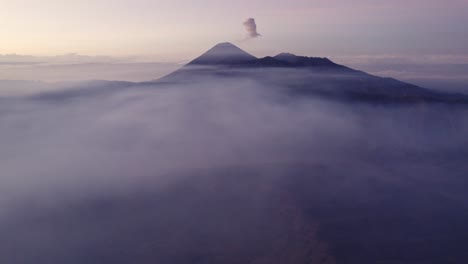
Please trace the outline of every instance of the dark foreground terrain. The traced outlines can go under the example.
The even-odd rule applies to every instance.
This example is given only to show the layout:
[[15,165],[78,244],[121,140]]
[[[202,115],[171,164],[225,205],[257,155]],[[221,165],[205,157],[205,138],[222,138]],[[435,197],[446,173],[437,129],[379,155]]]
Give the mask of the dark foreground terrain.
[[[131,192],[99,197],[53,209],[36,208],[22,214],[20,219],[1,224],[2,239],[1,260],[6,263],[241,263],[464,263],[468,258],[466,250],[468,213],[462,188],[453,186],[455,182],[465,184],[466,164],[451,162],[435,170],[452,171],[448,178],[443,172],[425,180],[424,174],[417,177],[392,171],[387,161],[381,171],[374,167],[376,175],[360,170],[358,165],[351,167],[349,173],[324,165],[293,164],[286,166],[268,166],[264,168],[232,168],[212,171],[198,170],[185,180],[171,185],[163,190]],[[412,161],[424,166],[434,166],[420,157]],[[446,193],[448,187],[459,189],[457,193]],[[405,166],[406,161],[395,161],[397,166]],[[412,173],[418,173],[417,167]]]

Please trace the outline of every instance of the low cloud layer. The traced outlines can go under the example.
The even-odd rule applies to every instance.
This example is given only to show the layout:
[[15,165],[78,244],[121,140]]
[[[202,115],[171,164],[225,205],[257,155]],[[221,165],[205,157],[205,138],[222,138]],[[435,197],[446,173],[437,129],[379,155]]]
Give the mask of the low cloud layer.
[[2,84],[2,80],[25,80],[51,82],[98,80],[138,81],[139,82],[152,80],[160,78],[175,70],[181,66],[176,62],[162,62],[150,56],[116,57],[100,56],[88,56],[76,54],[71,54],[55,56],[41,56],[19,55],[14,54],[6,55],[0,54],[0,93],[5,89],[10,89]]
[[458,92],[468,94],[468,57],[461,55],[457,56],[451,55],[427,55],[423,56],[399,55],[389,55],[381,56],[371,55],[361,56],[341,56],[333,57],[332,60],[341,64],[379,76],[386,77],[390,77],[418,85],[422,87],[448,92]]
[[[468,208],[466,190],[462,188],[466,172],[468,120],[466,110],[443,105],[383,106],[338,103],[310,97],[292,98],[273,86],[261,84],[250,79],[217,77],[187,84],[173,84],[138,86],[117,90],[88,87],[85,92],[64,93],[59,96],[53,93],[21,98],[2,97],[0,107],[0,166],[2,170],[0,181],[0,243],[9,246],[0,250],[0,261],[13,264],[18,258],[27,263],[40,259],[50,263],[82,263],[85,255],[90,262],[120,258],[115,252],[125,252],[123,258],[138,254],[148,261],[153,254],[166,254],[176,247],[186,253],[174,257],[189,257],[194,251],[204,241],[218,245],[226,241],[243,245],[248,232],[236,232],[237,224],[211,229],[221,224],[211,218],[221,215],[232,219],[247,219],[243,224],[252,228],[248,213],[268,213],[257,218],[260,227],[276,218],[269,210],[278,206],[264,203],[249,187],[259,174],[266,180],[259,191],[284,186],[275,180],[279,175],[287,179],[301,173],[310,184],[300,184],[306,191],[293,193],[297,195],[322,194],[311,201],[319,205],[344,204],[342,208],[364,208],[379,200],[375,197],[397,201],[404,200],[401,192],[430,194],[459,208]],[[169,184],[194,181],[211,195],[205,200],[192,200],[185,187],[180,187],[182,196],[159,195]],[[174,238],[173,231],[184,225],[190,230],[208,230],[205,234],[227,235],[227,241],[188,232],[183,241],[196,241],[192,244],[181,243],[178,235]],[[227,175],[244,179],[233,194],[232,182],[223,183],[220,194],[216,181],[198,181],[200,171],[214,179],[221,179]],[[162,234],[153,230],[166,230],[170,232],[166,237],[176,242],[166,250],[155,250],[146,243],[159,240]],[[226,195],[227,202],[218,208],[217,199],[221,193]],[[149,204],[160,201],[158,205],[168,216],[156,211]],[[431,212],[436,209],[418,204],[418,211]],[[225,207],[239,209],[233,218]],[[142,237],[135,237],[133,227],[145,233]],[[262,242],[270,241],[268,235],[254,239]],[[150,199],[140,198],[141,193],[151,193]],[[198,212],[202,207],[200,219],[191,217]],[[36,215],[39,221],[29,221],[30,215]],[[175,224],[165,225],[166,216]],[[288,76],[287,73],[276,72],[274,76]],[[382,192],[380,188],[391,188],[391,192]],[[147,229],[154,232],[148,239]],[[279,223],[282,229],[290,224]],[[110,247],[107,241],[117,241]],[[246,204],[254,208],[246,211]],[[194,212],[186,217],[184,212]]]
[[[182,172],[193,168],[222,167],[247,164],[317,161],[331,155],[332,159],[340,159],[351,150],[355,153],[368,151],[372,148],[385,148],[401,147],[410,152],[442,147],[448,149],[466,144],[467,122],[461,112],[454,112],[447,116],[451,111],[440,107],[429,108],[422,112],[409,108],[385,109],[347,106],[311,98],[288,103],[282,95],[271,88],[247,79],[226,80],[214,78],[195,84],[184,84],[128,88],[114,92],[88,87],[81,93],[79,88],[75,88],[68,99],[67,92],[54,97],[54,91],[48,95],[28,98],[2,98],[0,121],[1,138],[0,162],[2,169],[0,196],[48,193],[58,190],[72,188],[98,189],[138,184],[142,177],[156,178],[175,171]],[[432,121],[420,121],[430,117]],[[5,196],[1,201],[8,201]]]
[[256,38],[261,36],[257,31],[257,26],[254,18],[248,18],[243,24],[247,33],[247,38]]

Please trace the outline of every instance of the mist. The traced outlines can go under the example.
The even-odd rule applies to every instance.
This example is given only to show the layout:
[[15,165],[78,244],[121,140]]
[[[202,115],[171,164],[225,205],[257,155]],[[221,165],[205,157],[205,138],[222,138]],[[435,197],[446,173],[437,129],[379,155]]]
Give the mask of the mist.
[[398,56],[350,56],[336,57],[337,60],[356,69],[359,69],[375,75],[391,77],[431,89],[447,92],[455,92],[468,94],[468,81],[467,77],[468,73],[467,58],[464,56],[435,55],[431,56],[419,56],[402,55]]
[[112,80],[140,82],[150,80],[157,79],[171,72],[181,66],[176,63],[158,62],[133,62],[126,61],[122,62],[68,62],[59,64],[48,62],[38,63],[8,64],[0,62],[0,87],[2,91],[9,88],[2,84],[3,80],[41,81],[54,84],[58,82],[88,81],[89,80]]
[[[0,107],[0,216],[1,244],[10,244],[0,255],[0,259],[6,263],[26,263],[33,259],[64,261],[68,263],[98,263],[102,260],[119,262],[115,253],[106,252],[98,236],[115,233],[119,228],[118,224],[103,225],[99,222],[70,212],[68,208],[84,208],[98,201],[119,201],[110,208],[131,208],[133,216],[116,215],[114,221],[130,226],[148,226],[164,212],[177,219],[187,217],[182,212],[191,208],[180,201],[201,200],[207,208],[226,193],[235,192],[235,200],[229,198],[227,208],[242,206],[238,217],[250,217],[259,223],[287,221],[270,213],[271,202],[265,193],[274,192],[283,201],[308,201],[307,207],[352,203],[351,209],[397,196],[401,192],[438,197],[462,211],[468,210],[468,198],[462,186],[467,182],[462,176],[468,172],[468,112],[464,107],[433,103],[401,105],[380,105],[340,102],[312,96],[302,97],[293,96],[276,87],[247,78],[226,78],[221,76],[205,78],[189,83],[152,83],[128,85],[122,88],[101,90],[98,86],[85,93],[43,90],[24,96],[2,97]],[[150,262],[151,249],[141,249],[134,235],[130,233],[116,240],[116,250],[127,250],[129,259],[138,249],[137,260]],[[195,244],[179,244],[188,255],[197,250],[196,241],[211,243],[222,238],[242,244],[242,240],[227,223],[227,236],[219,235],[214,238],[186,235]],[[194,219],[192,223],[202,230],[215,224],[216,215],[223,211],[217,207]],[[53,228],[41,235],[37,234],[48,220],[32,221],[39,216],[53,222],[74,223],[71,228],[84,235],[73,235],[64,227]],[[406,200],[402,196],[392,201],[404,203],[421,202],[422,220],[432,208],[419,198]],[[137,205],[142,201],[161,201],[152,214],[150,208],[139,210]],[[338,254],[326,246],[318,246],[317,258]],[[257,243],[252,250],[270,240],[267,235],[255,237]],[[313,232],[317,241],[336,241]],[[185,183],[196,188],[183,188],[181,193],[174,191]],[[82,257],[87,247],[94,248],[86,257]],[[320,213],[312,217],[321,224]],[[284,186],[285,191],[270,191]],[[246,181],[250,187],[238,187]],[[174,206],[177,212],[165,210]],[[179,193],[174,198],[167,193]],[[161,234],[154,231],[154,239]],[[75,87],[74,92],[85,88]],[[256,193],[261,198],[251,198]]]

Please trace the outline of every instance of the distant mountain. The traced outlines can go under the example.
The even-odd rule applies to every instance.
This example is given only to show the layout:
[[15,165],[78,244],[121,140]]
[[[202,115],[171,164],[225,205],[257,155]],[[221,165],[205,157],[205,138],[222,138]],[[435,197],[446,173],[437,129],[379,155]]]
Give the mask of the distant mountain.
[[188,82],[212,80],[213,77],[232,78],[244,78],[251,79],[271,87],[279,87],[289,94],[298,95],[318,96],[340,101],[362,101],[374,103],[403,103],[430,102],[468,104],[468,95],[445,93],[431,90],[390,78],[382,78],[335,63],[327,58],[299,56],[289,53],[281,53],[273,57],[257,58],[230,43],[219,43],[209,50],[180,69],[160,79],[159,82]]

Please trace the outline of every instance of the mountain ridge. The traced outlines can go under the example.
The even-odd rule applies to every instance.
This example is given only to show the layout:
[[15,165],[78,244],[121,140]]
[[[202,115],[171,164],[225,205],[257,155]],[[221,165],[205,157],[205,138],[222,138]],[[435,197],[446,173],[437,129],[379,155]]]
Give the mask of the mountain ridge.
[[280,87],[289,94],[305,96],[317,96],[340,101],[356,101],[378,103],[404,103],[433,102],[468,105],[468,95],[435,91],[395,79],[376,76],[338,64],[325,57],[315,57],[299,56],[289,53],[280,53],[274,56],[269,56],[258,58],[246,52],[229,42],[224,42],[216,45],[178,70],[160,79],[159,83],[173,83],[182,82],[191,83],[195,81],[205,82],[217,78],[228,78],[232,80],[243,78],[255,81],[269,87]]
[[190,66],[196,65],[213,66],[229,66],[258,67],[283,67],[287,68],[292,67],[311,67],[348,68],[346,67],[335,63],[327,58],[299,56],[289,53],[281,53],[275,56],[267,56],[262,58],[258,58],[248,53],[231,43],[227,42],[223,42],[217,44],[207,51],[187,64]]

